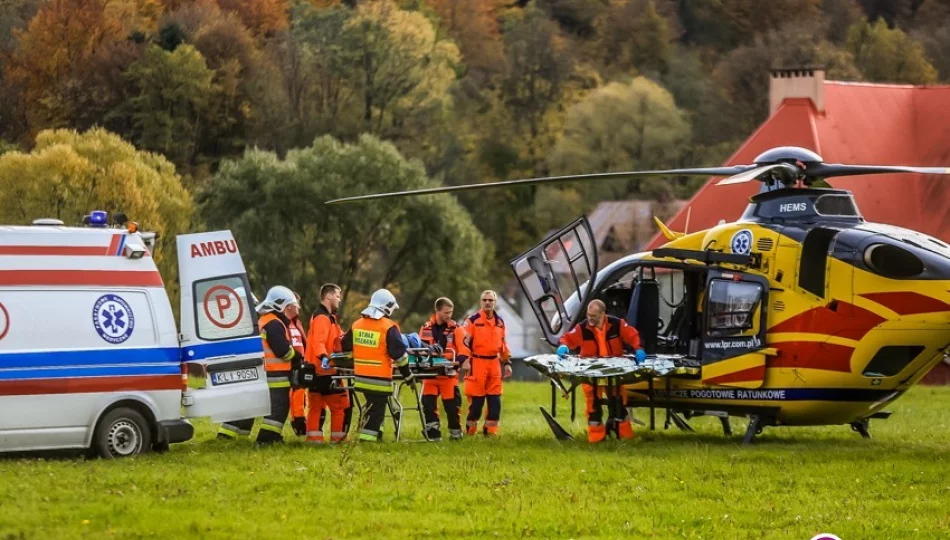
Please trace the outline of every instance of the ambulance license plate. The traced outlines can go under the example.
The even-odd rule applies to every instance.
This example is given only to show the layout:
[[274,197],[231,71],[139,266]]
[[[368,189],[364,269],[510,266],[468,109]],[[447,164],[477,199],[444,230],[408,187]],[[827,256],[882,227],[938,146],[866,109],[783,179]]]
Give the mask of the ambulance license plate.
[[216,372],[212,372],[212,384],[219,385],[234,383],[257,380],[258,378],[258,372],[256,368],[248,368],[228,371]]

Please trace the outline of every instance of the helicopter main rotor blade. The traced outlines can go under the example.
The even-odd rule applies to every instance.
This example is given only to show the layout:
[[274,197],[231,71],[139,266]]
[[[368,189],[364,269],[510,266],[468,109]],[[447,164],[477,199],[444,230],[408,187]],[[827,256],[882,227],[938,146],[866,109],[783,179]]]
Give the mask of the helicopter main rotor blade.
[[788,169],[789,174],[796,175],[799,171],[795,166],[787,163],[777,163],[751,169],[719,181],[715,185],[730,185],[748,182],[755,179],[764,173],[772,170],[783,169]]
[[811,177],[821,177],[828,178],[832,177],[895,173],[911,173],[945,175],[950,175],[950,168],[942,167],[885,166],[867,165],[853,165],[831,164],[819,163],[806,168],[806,174]]
[[452,186],[444,186],[404,191],[346,197],[326,201],[325,204],[331,204],[364,200],[431,194],[505,186],[540,184],[576,180],[584,180],[632,178],[662,176],[690,175],[707,176],[732,176],[743,172],[755,167],[754,165],[739,165],[741,166],[702,168],[692,168],[660,170],[596,173],[588,174],[544,177]]

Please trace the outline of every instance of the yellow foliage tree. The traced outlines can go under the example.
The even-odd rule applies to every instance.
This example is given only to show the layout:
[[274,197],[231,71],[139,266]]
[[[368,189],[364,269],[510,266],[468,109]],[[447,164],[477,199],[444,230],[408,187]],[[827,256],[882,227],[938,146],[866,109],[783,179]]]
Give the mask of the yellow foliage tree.
[[104,210],[111,214],[122,212],[141,225],[143,230],[158,232],[155,258],[170,293],[177,294],[177,258],[175,252],[175,235],[189,230],[193,213],[193,203],[173,165],[161,155],[140,151],[120,137],[98,127],[81,134],[73,130],[44,130],[37,136],[35,148],[29,153],[13,151],[0,155],[0,223],[15,224],[29,224],[34,218],[55,217],[70,225],[80,223],[83,216],[94,210]]

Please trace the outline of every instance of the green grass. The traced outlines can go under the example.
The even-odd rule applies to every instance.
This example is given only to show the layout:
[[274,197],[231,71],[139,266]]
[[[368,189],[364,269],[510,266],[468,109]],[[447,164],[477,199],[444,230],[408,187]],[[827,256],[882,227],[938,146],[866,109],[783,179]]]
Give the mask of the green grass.
[[[587,445],[581,417],[571,426],[561,404],[559,417],[580,440],[561,444],[553,439],[537,408],[550,405],[548,385],[517,382],[506,386],[500,438],[489,440],[480,437],[436,444],[411,442],[314,448],[295,442],[276,448],[255,449],[250,441],[226,442],[214,440],[214,426],[199,422],[195,441],[173,446],[169,453],[115,461],[64,458],[0,459],[0,538],[135,538],[224,537],[228,538],[461,537],[615,538],[622,536],[657,538],[777,538],[808,539],[820,532],[833,532],[845,540],[857,538],[950,538],[950,388],[917,387],[895,403],[891,419],[871,422],[873,440],[864,440],[845,426],[822,428],[768,428],[752,448],[739,445],[745,422],[733,419],[736,436],[726,440],[716,418],[695,418],[696,435],[663,430],[660,411],[656,433],[639,426],[637,441]],[[417,416],[410,417],[408,438],[420,439]]]

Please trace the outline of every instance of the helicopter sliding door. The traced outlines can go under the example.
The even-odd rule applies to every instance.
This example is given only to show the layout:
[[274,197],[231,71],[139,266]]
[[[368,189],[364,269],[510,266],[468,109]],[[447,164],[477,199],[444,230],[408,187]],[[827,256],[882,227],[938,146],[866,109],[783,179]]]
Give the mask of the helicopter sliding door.
[[704,318],[702,369],[703,384],[729,386],[745,388],[757,388],[762,385],[765,375],[766,356],[765,351],[766,311],[769,289],[768,282],[763,277],[735,272],[710,271],[707,278],[703,304]]
[[513,259],[510,263],[532,309],[538,319],[547,341],[552,345],[557,345],[559,337],[568,331],[576,315],[585,309],[591,288],[590,281],[597,271],[597,256],[594,236],[587,218],[582,216],[566,227],[549,236],[535,247]]

